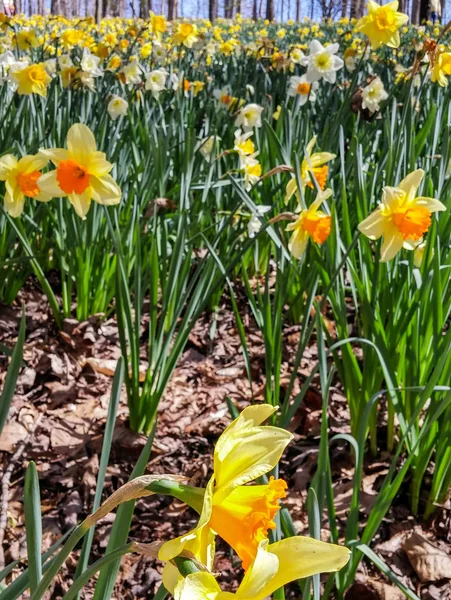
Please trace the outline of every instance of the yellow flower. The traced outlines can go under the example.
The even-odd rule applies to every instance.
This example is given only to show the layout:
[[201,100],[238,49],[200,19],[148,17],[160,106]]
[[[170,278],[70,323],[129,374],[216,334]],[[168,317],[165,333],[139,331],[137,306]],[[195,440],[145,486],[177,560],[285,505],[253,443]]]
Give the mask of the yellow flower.
[[195,96],[204,89],[205,83],[206,82],[199,81],[197,80],[192,82],[191,86],[193,90],[194,96]]
[[198,41],[197,34],[197,26],[193,24],[185,22],[182,22],[177,25],[176,31],[174,35],[174,42],[179,45],[183,44],[185,47],[190,48]]
[[166,19],[164,15],[157,15],[150,11],[151,22],[151,26],[152,32],[159,34],[162,33],[166,32],[167,28],[167,23]]
[[329,237],[331,228],[331,217],[318,210],[323,202],[332,195],[332,191],[329,189],[318,192],[317,196],[315,200],[308,209],[302,209],[296,221],[287,225],[287,231],[293,232],[289,242],[289,249],[294,257],[300,259],[305,252],[308,241],[310,238],[316,243],[320,245]]
[[273,119],[277,121],[280,117],[281,111],[281,105],[278,105],[275,112],[273,114]]
[[393,48],[399,48],[400,42],[399,29],[408,21],[409,17],[403,13],[397,12],[398,6],[398,1],[396,0],[381,6],[372,0],[368,0],[367,9],[368,7],[368,14],[360,19],[356,24],[355,31],[363,33],[370,39],[372,48],[375,49],[382,45],[386,45]]
[[44,63],[39,63],[15,70],[11,69],[11,78],[17,85],[17,91],[19,95],[29,95],[35,93],[43,97],[45,97],[47,93],[47,88],[51,80],[51,78],[46,71]]
[[114,166],[107,161],[104,153],[97,151],[95,139],[90,129],[82,124],[75,124],[69,130],[67,137],[67,149],[51,149],[41,150],[42,154],[52,161],[57,166],[56,170],[47,173],[39,179],[38,184],[42,191],[54,197],[68,196],[76,212],[82,219],[86,218],[92,200],[104,205],[114,205],[119,204],[121,197],[121,190],[115,181],[109,174]]
[[41,176],[40,170],[47,165],[48,159],[39,154],[35,155],[27,155],[18,160],[12,154],[8,154],[0,158],[0,181],[5,181],[6,192],[4,198],[4,203],[6,211],[13,217],[17,217],[22,213],[24,205],[25,197],[33,198],[45,202],[51,200],[52,196],[43,192],[37,182]]
[[442,87],[446,87],[448,84],[448,78],[451,74],[451,53],[447,52],[441,52],[437,57],[435,61],[434,65],[432,69],[431,81],[436,82]]
[[[312,153],[317,139],[315,135],[306,146],[306,156],[301,165],[301,170],[300,177],[303,187],[308,186],[314,189],[315,185],[312,179],[312,175],[321,190],[324,190],[327,181],[328,169],[326,163],[336,158],[336,155],[328,152]],[[287,203],[295,193],[300,203],[300,195],[297,186],[296,178],[293,177],[287,185],[286,190],[285,203]]]
[[39,44],[35,33],[33,30],[23,29],[16,34],[16,42],[19,50],[28,50],[31,48],[36,48]]
[[[201,514],[197,527],[188,533],[164,544],[160,549],[159,558],[166,562],[188,549],[201,562],[211,568],[213,562],[215,537],[216,533],[231,546],[242,560],[245,569],[251,564],[256,555],[259,543],[268,537],[268,529],[276,528],[273,519],[279,508],[278,499],[285,496],[285,481],[271,479],[267,485],[251,486],[246,485],[274,468],[292,437],[290,433],[280,428],[260,425],[275,412],[276,408],[266,404],[248,407],[226,429],[220,437],[216,445],[214,455],[214,472],[205,489]],[[170,579],[174,574],[174,567],[167,563],[164,577]]]
[[382,201],[377,209],[358,225],[358,230],[371,239],[375,240],[384,237],[381,249],[381,261],[385,262],[391,260],[400,251],[403,246],[410,250],[416,244],[429,229],[431,222],[431,213],[446,210],[446,208],[439,200],[426,197],[416,197],[417,190],[423,178],[424,172],[421,168],[409,174],[401,181],[397,187],[384,187]]
[[327,543],[309,537],[294,536],[269,545],[267,540],[260,543],[255,559],[246,573],[240,585],[235,593],[223,593],[214,576],[210,573],[201,571],[191,574],[184,578],[179,578],[174,590],[169,588],[176,600],[220,600],[234,596],[239,600],[263,600],[273,594],[276,590],[293,581],[320,573],[338,571],[349,561],[350,551],[345,547]]

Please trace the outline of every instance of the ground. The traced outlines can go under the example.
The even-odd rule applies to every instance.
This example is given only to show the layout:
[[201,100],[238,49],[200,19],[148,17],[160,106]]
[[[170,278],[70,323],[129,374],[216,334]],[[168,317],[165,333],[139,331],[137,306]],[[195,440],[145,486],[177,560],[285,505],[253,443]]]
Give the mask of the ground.
[[[11,308],[0,304],[0,347],[13,347],[18,332],[22,302],[26,305],[27,325],[24,362],[8,421],[0,439],[0,458],[3,469],[0,529],[0,568],[26,555],[23,507],[24,472],[29,461],[34,459],[40,476],[44,551],[91,510],[96,484],[96,478],[114,368],[120,355],[116,321],[99,314],[82,323],[66,318],[62,333],[56,330],[43,294],[30,280]],[[157,434],[146,472],[182,474],[198,485],[204,485],[210,475],[214,443],[230,419],[226,398],[230,398],[240,410],[249,404],[251,396],[233,313],[225,299],[216,316],[205,314],[196,325],[159,408]],[[424,600],[451,600],[451,561],[446,552],[451,537],[449,507],[442,507],[432,523],[422,523],[409,512],[408,486],[401,491],[372,546],[401,580]],[[281,474],[290,485],[286,502],[299,534],[308,533],[305,504],[309,483],[314,475],[319,441],[321,398],[314,384],[290,426],[295,438],[281,464]],[[129,538],[143,542],[169,539],[193,527],[197,516],[180,502],[155,496],[138,501]],[[103,498],[125,483],[147,438],[132,433],[128,427],[126,397],[123,389]],[[114,598],[137,600],[152,597],[160,582],[161,564],[135,554],[124,558]],[[344,526],[352,490],[353,456],[345,444],[332,445],[332,461],[337,513]],[[347,600],[396,600],[405,596],[365,562],[361,564],[356,583],[348,592]],[[252,319],[242,307],[252,366],[254,398],[262,402],[264,386],[264,348],[262,338]],[[366,459],[361,518],[363,526],[390,462],[388,453],[382,450],[379,457]],[[330,434],[350,432],[346,400],[337,380],[332,389],[330,409]],[[239,577],[239,567],[224,545],[220,544],[216,570],[223,575],[224,586],[233,590]],[[299,334],[297,326],[286,326],[281,386],[287,386]],[[68,590],[76,561],[70,558],[49,598],[57,600]],[[94,556],[101,556],[115,515],[109,515],[96,529]],[[306,351],[299,370],[297,385],[301,385],[316,361],[316,348],[314,344]],[[0,388],[6,374],[7,358],[0,353]],[[83,592],[86,599],[92,598],[93,585]],[[299,597],[294,586],[290,596]],[[216,327],[210,327],[217,317]]]

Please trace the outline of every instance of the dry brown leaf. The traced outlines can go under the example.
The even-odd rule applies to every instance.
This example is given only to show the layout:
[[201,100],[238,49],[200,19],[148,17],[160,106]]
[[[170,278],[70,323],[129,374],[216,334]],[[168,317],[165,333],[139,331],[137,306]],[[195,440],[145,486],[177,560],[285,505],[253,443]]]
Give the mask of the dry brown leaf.
[[407,555],[410,563],[422,582],[437,581],[444,579],[451,579],[451,558],[447,553],[433,545],[426,539],[417,533],[413,533],[406,541],[403,545],[403,549]]
[[18,443],[27,437],[28,433],[27,429],[20,423],[16,421],[12,421],[7,423],[4,428],[0,437],[0,450],[5,452],[12,453],[14,452]]

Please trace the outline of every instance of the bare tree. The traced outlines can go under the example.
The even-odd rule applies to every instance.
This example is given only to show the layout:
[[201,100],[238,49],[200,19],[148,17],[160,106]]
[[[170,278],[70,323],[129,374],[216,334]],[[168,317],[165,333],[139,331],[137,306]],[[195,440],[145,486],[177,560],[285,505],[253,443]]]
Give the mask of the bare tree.
[[218,15],[218,5],[217,0],[209,0],[209,18],[211,22],[215,21]]
[[266,9],[266,17],[269,21],[273,21],[275,17],[275,11],[274,0],[267,0]]
[[334,19],[338,17],[341,13],[342,9],[342,0],[317,0],[317,3],[320,9],[322,18],[325,19]]
[[301,0],[296,0],[296,21],[298,22],[300,21],[301,11]]

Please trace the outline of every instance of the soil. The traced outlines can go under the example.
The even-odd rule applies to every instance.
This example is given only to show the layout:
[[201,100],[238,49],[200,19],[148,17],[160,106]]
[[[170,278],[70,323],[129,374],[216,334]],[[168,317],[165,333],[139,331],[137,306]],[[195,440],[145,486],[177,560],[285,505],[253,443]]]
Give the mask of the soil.
[[[1,350],[13,347],[17,338],[22,304],[26,307],[27,327],[22,369],[8,420],[0,439],[0,464],[2,468],[2,514],[0,520],[0,534],[5,534],[0,552],[0,568],[19,559],[20,563],[11,576],[16,578],[26,555],[23,502],[24,472],[30,460],[35,461],[39,474],[43,523],[43,552],[91,511],[114,368],[120,353],[116,321],[99,314],[82,323],[66,318],[62,332],[57,331],[44,296],[30,280],[11,307],[0,305],[0,388],[4,381],[9,358]],[[157,431],[146,473],[184,474],[195,485],[204,485],[210,476],[214,443],[230,419],[227,397],[241,410],[250,403],[252,396],[232,309],[225,299],[216,314],[205,314],[196,325],[159,407]],[[408,481],[406,482],[371,545],[405,585],[426,600],[451,599],[450,522],[448,505],[440,509],[433,522],[423,523],[410,513]],[[309,534],[305,505],[308,487],[315,472],[321,422],[321,398],[318,381],[314,381],[290,428],[295,438],[282,460],[281,475],[290,486],[284,505],[289,509],[298,533]],[[154,496],[138,500],[129,539],[141,542],[171,539],[195,526],[196,514],[177,500]],[[130,432],[124,388],[119,407],[103,499],[127,481],[147,437]],[[161,582],[161,563],[134,553],[124,558],[113,597],[121,600],[151,598]],[[353,456],[347,444],[333,443],[331,457],[338,519],[345,526],[352,492]],[[362,561],[355,583],[347,594],[347,600],[395,600],[405,597],[370,562]],[[245,305],[242,310],[252,368],[252,392],[256,401],[264,401],[265,368],[263,339]],[[390,455],[383,449],[378,457],[366,459],[360,518],[364,526],[389,464]],[[330,399],[330,435],[350,432],[348,407],[339,383],[335,380]],[[223,543],[219,542],[216,568],[225,589],[234,590],[241,577],[239,565]],[[300,328],[288,325],[284,333],[284,358],[281,377],[281,398],[289,382]],[[46,598],[60,599],[70,586],[76,564],[76,552],[69,559]],[[114,517],[112,513],[97,526],[92,558],[103,555]],[[306,350],[297,375],[295,394],[318,360],[315,343]],[[93,597],[94,582],[85,587],[82,598],[89,599]],[[287,597],[300,597],[294,586]],[[145,361],[145,342],[141,353]]]

